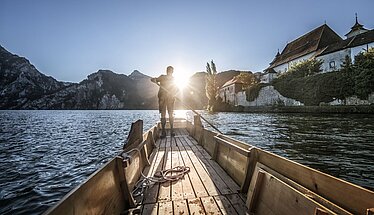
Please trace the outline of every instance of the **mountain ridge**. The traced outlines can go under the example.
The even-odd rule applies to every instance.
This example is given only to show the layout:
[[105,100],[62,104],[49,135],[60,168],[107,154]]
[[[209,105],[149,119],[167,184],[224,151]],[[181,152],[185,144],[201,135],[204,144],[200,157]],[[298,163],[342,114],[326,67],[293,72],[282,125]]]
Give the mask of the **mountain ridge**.
[[[36,67],[26,58],[13,54],[0,45],[0,109],[158,109],[158,97],[157,99],[158,86],[150,81],[151,77],[142,73],[136,69],[129,75],[117,73],[107,69],[99,69],[98,71],[88,75],[87,78],[77,83],[59,81],[38,71]],[[190,77],[190,87],[183,90],[185,96],[183,99],[196,109],[200,109],[207,105],[207,99],[205,93],[205,82],[206,72],[198,72]],[[217,74],[217,78],[220,86],[239,72],[233,71],[222,72]],[[178,102],[176,106],[182,109],[183,105]]]

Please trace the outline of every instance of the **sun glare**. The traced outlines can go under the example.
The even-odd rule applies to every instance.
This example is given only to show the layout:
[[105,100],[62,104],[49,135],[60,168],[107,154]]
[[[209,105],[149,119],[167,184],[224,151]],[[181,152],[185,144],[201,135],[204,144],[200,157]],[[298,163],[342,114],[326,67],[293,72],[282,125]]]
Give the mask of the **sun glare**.
[[188,85],[189,81],[189,74],[187,72],[181,71],[177,71],[172,75],[174,75],[174,79],[175,83],[180,90],[182,90]]

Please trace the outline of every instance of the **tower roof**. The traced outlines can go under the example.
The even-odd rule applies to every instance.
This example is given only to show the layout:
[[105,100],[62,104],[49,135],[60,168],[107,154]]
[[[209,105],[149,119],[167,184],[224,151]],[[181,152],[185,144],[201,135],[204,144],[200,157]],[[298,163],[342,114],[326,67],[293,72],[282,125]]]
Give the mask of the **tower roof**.
[[[362,24],[361,25],[358,21],[357,13],[355,13],[355,24],[352,26],[350,31],[346,34],[344,35],[348,37],[350,36],[348,35],[352,35],[353,36],[358,34],[363,32],[359,32],[361,31],[366,31],[369,29],[365,29]],[[356,34],[351,34],[355,32],[356,32],[358,33]]]

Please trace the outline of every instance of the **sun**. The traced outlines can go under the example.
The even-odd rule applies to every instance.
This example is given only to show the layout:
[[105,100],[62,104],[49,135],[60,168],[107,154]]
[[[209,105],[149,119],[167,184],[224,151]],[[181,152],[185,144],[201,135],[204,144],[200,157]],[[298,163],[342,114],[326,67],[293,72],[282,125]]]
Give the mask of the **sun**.
[[174,81],[176,85],[179,89],[180,90],[182,90],[188,86],[189,82],[190,75],[186,72],[182,71],[176,71],[176,73],[175,71],[173,75],[174,77]]

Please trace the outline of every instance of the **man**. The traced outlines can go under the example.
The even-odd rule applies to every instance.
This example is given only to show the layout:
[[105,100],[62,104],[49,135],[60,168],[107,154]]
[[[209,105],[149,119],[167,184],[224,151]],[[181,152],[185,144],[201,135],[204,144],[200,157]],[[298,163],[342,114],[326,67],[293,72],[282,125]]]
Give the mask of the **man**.
[[171,130],[170,131],[171,136],[174,136],[173,129],[173,114],[175,98],[177,92],[177,88],[174,81],[174,77],[172,75],[174,71],[174,69],[172,66],[168,66],[166,70],[167,75],[162,75],[157,78],[152,78],[151,81],[159,85],[160,86],[158,94],[159,104],[159,111],[161,115],[161,123],[162,131],[161,138],[165,138],[166,136],[165,126],[166,124],[166,108],[168,111],[170,126]]

